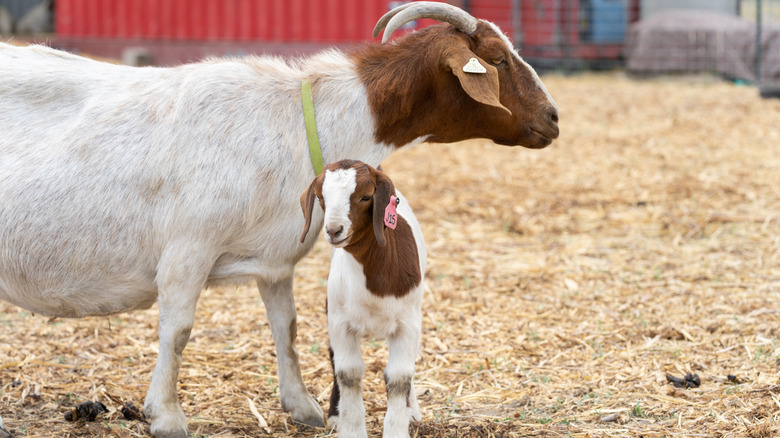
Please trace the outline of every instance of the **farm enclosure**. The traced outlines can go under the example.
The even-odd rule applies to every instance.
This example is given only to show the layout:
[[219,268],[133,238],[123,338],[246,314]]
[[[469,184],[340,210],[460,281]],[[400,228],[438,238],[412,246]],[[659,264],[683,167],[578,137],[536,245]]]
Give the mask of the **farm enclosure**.
[[[428,292],[425,299],[422,350],[415,377],[424,418],[415,428],[418,436],[744,436],[767,437],[780,433],[780,385],[777,344],[780,332],[780,101],[759,99],[757,91],[704,77],[634,81],[620,74],[569,76],[546,75],[543,80],[561,107],[561,138],[546,150],[509,149],[476,141],[453,145],[423,145],[397,153],[382,165],[410,200],[423,227],[429,249]],[[157,309],[107,318],[50,321],[0,302],[0,412],[17,437],[142,436],[147,429],[139,422],[123,420],[106,393],[141,406],[156,356]],[[328,436],[327,432],[293,427],[278,405],[275,360],[260,295],[251,287],[209,289],[202,296],[191,341],[184,353],[179,395],[194,436]],[[324,304],[329,247],[322,240],[296,270],[299,346],[305,382],[325,408],[330,384]],[[370,431],[378,433],[384,410],[383,368],[386,360],[386,345],[369,341],[364,344],[367,374],[365,391]],[[62,416],[67,406],[98,398],[112,411],[96,423],[67,423]],[[667,373],[681,378],[688,372],[699,374],[700,388],[677,389],[665,382]],[[260,428],[247,397],[269,425]]]

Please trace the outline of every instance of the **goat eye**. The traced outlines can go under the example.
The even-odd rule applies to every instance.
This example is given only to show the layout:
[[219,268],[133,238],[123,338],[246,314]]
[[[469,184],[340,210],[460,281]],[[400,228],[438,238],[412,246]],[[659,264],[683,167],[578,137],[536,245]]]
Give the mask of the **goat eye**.
[[504,59],[494,59],[491,63],[497,66],[505,63]]
[[371,200],[371,196],[365,196],[361,198],[361,202],[366,202]]

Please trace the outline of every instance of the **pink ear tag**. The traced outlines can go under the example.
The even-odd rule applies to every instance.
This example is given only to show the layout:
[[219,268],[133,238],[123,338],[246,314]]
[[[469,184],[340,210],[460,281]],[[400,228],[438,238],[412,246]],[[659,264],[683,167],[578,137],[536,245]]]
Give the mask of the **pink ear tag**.
[[398,205],[399,201],[395,195],[391,195],[390,202],[387,206],[385,210],[384,219],[384,224],[388,227],[392,229],[396,229],[397,219],[397,215],[396,206]]

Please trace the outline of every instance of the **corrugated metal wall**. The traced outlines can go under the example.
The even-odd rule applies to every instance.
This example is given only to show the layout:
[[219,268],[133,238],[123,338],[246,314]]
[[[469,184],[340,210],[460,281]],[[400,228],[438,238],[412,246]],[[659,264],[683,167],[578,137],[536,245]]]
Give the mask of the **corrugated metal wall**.
[[[59,45],[72,50],[81,50],[102,56],[117,57],[129,46],[139,46],[148,50],[156,63],[167,64],[198,59],[203,57],[262,52],[272,54],[305,54],[330,46],[343,47],[353,43],[372,39],[371,32],[378,18],[392,8],[406,2],[401,0],[56,0],[56,31]],[[621,54],[625,26],[636,18],[627,12],[638,10],[639,0],[446,0],[446,2],[467,9],[472,15],[494,22],[514,41],[526,59],[556,67],[563,61],[572,67],[584,60],[605,59],[618,60]],[[435,22],[430,20],[420,20],[407,28],[422,28]]]
[[468,3],[469,11],[473,16],[493,22],[501,28],[508,36],[512,37],[514,32],[513,21],[513,0],[470,0]]
[[313,41],[330,43],[360,41],[371,38],[371,32],[377,19],[397,2],[386,0],[197,0],[57,0],[56,25],[57,35],[65,37],[137,38],[160,40],[259,41],[275,41],[288,42]]

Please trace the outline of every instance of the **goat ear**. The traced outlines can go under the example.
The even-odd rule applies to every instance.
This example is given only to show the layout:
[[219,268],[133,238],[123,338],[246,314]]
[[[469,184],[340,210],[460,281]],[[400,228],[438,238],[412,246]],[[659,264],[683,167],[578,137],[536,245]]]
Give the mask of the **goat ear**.
[[318,179],[315,179],[302,194],[300,198],[300,202],[305,221],[304,227],[300,238],[300,242],[303,243],[310,228],[312,214],[315,198],[316,200],[315,189],[315,185]]
[[391,180],[383,173],[377,171],[377,186],[373,196],[373,226],[376,239],[379,245],[383,247],[387,244],[384,234],[384,213],[390,201],[390,196],[394,194],[395,190]]
[[[502,109],[511,115],[511,111],[501,104],[499,98],[499,81],[498,72],[496,68],[486,63],[465,46],[456,48],[450,51],[445,56],[445,61],[459,81],[461,86],[466,93],[476,101],[484,104]],[[486,71],[485,73],[470,73],[463,70],[464,66],[469,62],[471,58],[475,58]]]

